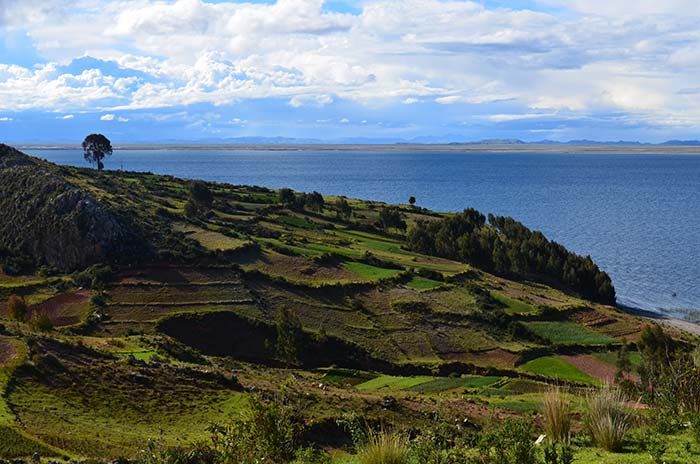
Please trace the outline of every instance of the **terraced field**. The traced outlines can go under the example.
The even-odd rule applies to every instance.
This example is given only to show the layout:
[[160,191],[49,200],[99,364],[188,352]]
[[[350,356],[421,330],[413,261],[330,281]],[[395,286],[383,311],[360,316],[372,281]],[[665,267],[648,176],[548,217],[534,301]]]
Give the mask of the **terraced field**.
[[[68,273],[46,268],[21,276],[0,275],[0,457],[11,458],[39,450],[43,455],[82,458],[134,457],[147,439],[161,437],[169,444],[190,444],[206,437],[206,427],[213,422],[222,423],[245,409],[249,392],[270,395],[284,384],[311,424],[334,424],[350,411],[359,411],[369,422],[399,425],[412,430],[435,426],[435,416],[485,425],[493,418],[540,413],[542,394],[554,382],[574,392],[609,381],[620,345],[638,340],[644,322],[615,308],[588,301],[571,292],[528,281],[507,280],[465,263],[409,251],[404,231],[385,227],[378,221],[382,208],[394,208],[411,229],[419,221],[434,221],[446,216],[415,208],[348,199],[353,214],[342,216],[329,196],[321,208],[282,202],[279,192],[258,187],[206,184],[213,198],[206,212],[194,217],[185,213],[191,182],[149,174],[48,167],[143,229],[144,259],[114,260]],[[28,306],[27,318],[10,319],[5,303],[12,294],[23,296]],[[639,365],[639,354],[632,352],[631,361]]]

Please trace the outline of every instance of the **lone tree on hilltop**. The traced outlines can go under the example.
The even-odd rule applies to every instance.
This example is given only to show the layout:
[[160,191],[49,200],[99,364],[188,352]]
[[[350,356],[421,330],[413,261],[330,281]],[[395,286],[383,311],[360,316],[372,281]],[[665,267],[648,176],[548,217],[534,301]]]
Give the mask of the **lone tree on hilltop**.
[[111,156],[113,151],[110,140],[101,134],[91,134],[86,137],[82,143],[82,147],[84,151],[84,156],[85,160],[92,164],[96,164],[98,170],[102,170],[104,167],[103,161],[106,156]]
[[409,200],[409,204],[413,207],[414,205],[415,207],[416,199],[414,196],[410,196]]

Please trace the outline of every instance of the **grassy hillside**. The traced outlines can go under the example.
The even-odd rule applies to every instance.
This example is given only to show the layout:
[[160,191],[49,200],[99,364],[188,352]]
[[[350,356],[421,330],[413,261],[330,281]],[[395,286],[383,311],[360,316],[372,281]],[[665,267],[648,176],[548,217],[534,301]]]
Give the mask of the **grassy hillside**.
[[[617,351],[623,344],[637,341],[646,323],[613,307],[587,301],[559,286],[496,276],[467,263],[410,251],[405,235],[414,225],[440,221],[449,216],[413,207],[224,184],[200,183],[146,173],[106,172],[58,166],[36,161],[38,167],[95,201],[127,236],[139,236],[141,242],[117,253],[107,252],[95,265],[75,271],[14,248],[3,251],[5,273],[0,273],[0,314],[5,318],[0,341],[0,436],[1,457],[25,456],[39,450],[46,455],[106,458],[135,457],[151,437],[169,444],[188,444],[207,438],[210,423],[223,423],[247,408],[248,392],[275,392],[283,382],[297,403],[303,405],[307,424],[333,424],[349,411],[360,412],[364,420],[417,430],[460,419],[484,425],[494,417],[537,414],[541,409],[541,394],[552,381],[570,390],[574,398],[582,389],[611,380]],[[28,315],[22,322],[11,318],[5,300],[16,293],[28,303]],[[335,449],[337,430],[313,435],[312,442]],[[406,225],[386,221],[388,209]]]

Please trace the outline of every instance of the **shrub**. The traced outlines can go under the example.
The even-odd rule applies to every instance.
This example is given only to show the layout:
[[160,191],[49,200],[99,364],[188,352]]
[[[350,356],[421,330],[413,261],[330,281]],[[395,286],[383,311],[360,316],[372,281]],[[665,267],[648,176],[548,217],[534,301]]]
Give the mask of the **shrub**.
[[25,321],[27,317],[28,311],[28,306],[24,298],[14,294],[9,297],[7,304],[7,311],[10,318],[21,322]]
[[295,459],[299,448],[300,422],[291,406],[286,403],[286,398],[282,395],[266,402],[259,396],[250,397],[250,406],[248,414],[236,419],[226,426],[214,426],[210,428],[213,447],[223,463],[244,463],[263,462],[280,463],[289,462]]
[[283,204],[288,206],[294,204],[296,197],[294,193],[291,189],[287,188],[283,188],[279,190],[278,195],[279,202]]
[[663,456],[666,451],[667,447],[663,436],[657,433],[648,432],[644,438],[645,447],[648,453],[652,460],[656,464],[662,464],[664,461]]
[[565,400],[564,396],[559,388],[553,388],[545,394],[543,402],[544,424],[545,433],[552,442],[564,443],[568,443],[570,438],[571,421],[569,403]]
[[700,445],[700,414],[696,414],[698,415],[694,415],[691,419],[691,430],[696,442]]
[[199,214],[199,208],[197,205],[197,203],[190,199],[185,203],[184,208],[184,213],[186,217],[190,218],[194,218],[198,216]]
[[496,428],[484,434],[478,444],[479,452],[482,463],[495,464],[534,464],[536,461],[535,447],[533,438],[534,432],[533,423],[524,419],[518,419],[508,418]]
[[627,407],[621,390],[610,387],[605,387],[588,394],[587,403],[588,410],[584,417],[584,424],[594,443],[598,446],[609,451],[621,451],[625,436],[631,427],[633,416]]
[[328,455],[323,452],[316,449],[310,448],[303,448],[296,452],[296,457],[292,464],[331,464],[331,461]]
[[558,444],[554,443],[546,444],[543,449],[545,464],[569,464],[573,463],[574,457],[574,450],[570,445],[562,443]]
[[81,287],[96,289],[102,289],[111,281],[114,275],[111,266],[96,264],[79,273],[74,274],[73,279],[76,284]]
[[358,459],[360,464],[407,464],[409,456],[407,442],[404,436],[384,430],[380,430],[382,431],[369,433],[367,443],[359,450]]
[[215,452],[210,448],[205,445],[198,445],[191,449],[186,449],[182,447],[167,447],[162,440],[149,440],[145,448],[140,451],[137,461],[140,464],[213,464],[219,462]]
[[473,435],[450,424],[442,422],[437,428],[425,432],[410,442],[410,460],[411,464],[463,464],[471,462],[469,454],[470,450],[469,446],[473,443]]
[[101,308],[105,306],[106,304],[106,298],[104,294],[100,293],[99,293],[92,296],[90,301],[93,306]]
[[201,181],[193,181],[189,187],[189,191],[190,199],[195,202],[199,206],[206,208],[211,207],[214,198],[212,193],[207,184]]
[[276,319],[276,349],[278,357],[284,362],[289,365],[295,365],[299,364],[299,355],[303,348],[303,331],[301,322],[297,315],[291,311],[285,308],[281,308],[278,312]]
[[53,323],[49,317],[46,313],[42,311],[34,320],[32,325],[38,330],[44,332],[48,332],[54,329]]

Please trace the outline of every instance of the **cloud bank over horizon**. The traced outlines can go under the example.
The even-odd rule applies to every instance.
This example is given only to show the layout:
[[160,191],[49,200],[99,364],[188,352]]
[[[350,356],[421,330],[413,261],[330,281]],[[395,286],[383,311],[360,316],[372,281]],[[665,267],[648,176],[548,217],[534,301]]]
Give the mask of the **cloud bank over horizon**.
[[223,139],[236,137],[273,136],[322,139],[357,138],[392,140],[477,140],[486,138],[632,140],[655,141],[698,138],[700,123],[700,42],[697,26],[700,12],[695,2],[683,0],[626,2],[621,0],[485,0],[480,2],[449,0],[373,0],[351,1],[291,0],[245,2],[189,0],[166,1],[146,0],[0,0],[0,139],[12,142],[67,141],[82,137],[88,131],[101,131],[122,142]]

